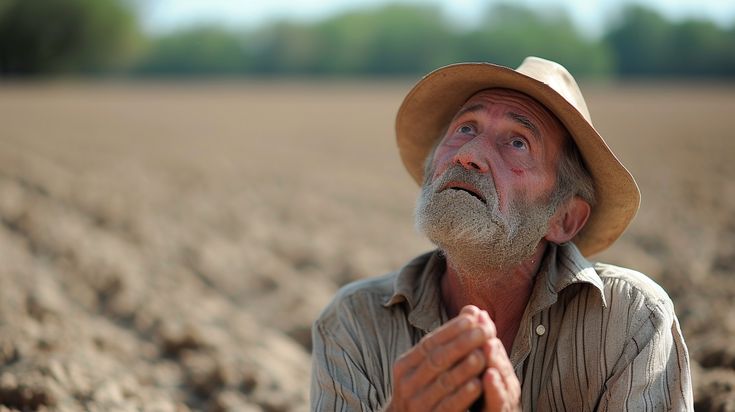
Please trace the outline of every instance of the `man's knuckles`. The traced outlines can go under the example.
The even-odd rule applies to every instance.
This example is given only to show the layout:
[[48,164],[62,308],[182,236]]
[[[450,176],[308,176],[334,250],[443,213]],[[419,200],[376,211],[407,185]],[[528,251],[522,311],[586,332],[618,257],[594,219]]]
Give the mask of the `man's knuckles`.
[[476,376],[485,368],[486,364],[480,351],[475,350],[471,353],[461,362],[456,366],[452,372],[457,377],[457,381],[463,382],[472,377]]
[[428,335],[423,338],[418,344],[403,356],[399,357],[398,361],[402,362],[406,358],[414,358],[417,352],[422,358],[431,360],[435,365],[448,366],[447,359],[449,359],[450,363],[458,357],[466,355],[471,350],[483,344],[487,337],[486,333],[482,328],[476,327],[466,330],[453,338],[440,343],[436,336]]
[[497,333],[496,327],[489,315],[488,312],[483,310],[478,316],[478,322],[480,326],[484,328],[487,334],[491,338],[496,337]]
[[443,370],[449,367],[467,355],[472,351],[481,347],[487,337],[481,329],[476,328],[465,332],[456,339],[444,345],[435,348],[429,353],[426,356],[428,364],[435,369]]
[[483,328],[477,327],[463,333],[460,338],[461,338],[461,343],[463,343],[463,346],[468,347],[474,348],[484,343],[489,337],[486,330]]
[[466,317],[471,321],[473,325],[478,325],[484,329],[489,337],[495,337],[497,332],[496,333],[496,328],[494,323],[490,317],[487,311],[479,309],[479,308],[473,305],[468,305],[463,307],[460,313],[456,318]]
[[466,411],[469,407],[480,395],[482,391],[481,383],[478,378],[474,378],[464,383],[455,391],[451,394],[443,398],[436,406],[433,410],[442,412],[455,411]]
[[472,316],[473,317],[478,315],[481,311],[477,306],[473,305],[466,305],[460,310],[460,314]]
[[439,375],[435,383],[436,389],[446,393],[454,392],[460,386],[478,375],[485,368],[485,363],[483,358],[479,351],[474,351],[458,363],[450,370]]
[[[414,400],[423,390],[433,388],[435,396],[438,392],[444,393],[444,398],[463,396],[463,400],[468,400],[467,407],[482,393],[482,382],[477,378],[488,365],[490,357],[482,350],[493,338],[494,328],[489,320],[483,321],[481,317],[483,312],[476,308],[466,308],[468,309],[443,327],[427,335],[415,346],[398,358],[393,366],[395,383],[394,394],[401,398]],[[472,380],[477,382],[477,395],[468,390],[463,390]]]
[[461,314],[446,323],[436,330],[427,335],[422,339],[431,339],[441,343],[454,337],[463,331],[474,327],[477,323],[476,317],[468,314]]

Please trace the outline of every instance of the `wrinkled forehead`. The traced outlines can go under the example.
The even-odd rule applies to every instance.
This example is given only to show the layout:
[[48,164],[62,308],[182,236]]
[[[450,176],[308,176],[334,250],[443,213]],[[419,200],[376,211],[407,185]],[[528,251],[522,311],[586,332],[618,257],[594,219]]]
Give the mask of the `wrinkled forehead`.
[[537,120],[555,128],[559,128],[561,131],[566,132],[565,128],[554,114],[538,101],[526,94],[515,90],[502,88],[487,88],[479,91],[470,96],[465,102],[459,110],[472,105],[484,102],[495,103],[500,103],[525,112],[537,118]]

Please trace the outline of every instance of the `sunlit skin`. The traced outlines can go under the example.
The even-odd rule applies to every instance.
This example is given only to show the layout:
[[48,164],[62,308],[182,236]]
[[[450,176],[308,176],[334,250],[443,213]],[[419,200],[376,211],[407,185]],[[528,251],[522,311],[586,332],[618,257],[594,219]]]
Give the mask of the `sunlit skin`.
[[[548,230],[530,258],[510,269],[496,270],[489,268],[482,273],[469,274],[458,269],[451,256],[447,254],[447,269],[441,281],[442,299],[450,320],[401,357],[394,366],[394,388],[389,410],[399,411],[424,410],[464,411],[483,394],[484,398],[483,411],[505,411],[520,410],[520,385],[508,356],[533,287],[533,282],[548,242],[562,243],[571,240],[584,225],[590,212],[589,205],[577,196],[560,206],[550,220]],[[432,159],[430,181],[437,180],[452,163],[473,170],[493,180],[498,194],[500,212],[506,214],[514,199],[521,197],[529,201],[546,202],[556,183],[556,171],[564,140],[564,127],[543,106],[524,94],[504,89],[490,89],[475,93],[460,109],[451,122]],[[462,182],[453,182],[448,185],[468,185]]]
[[556,164],[563,140],[564,130],[557,120],[544,108],[529,97],[519,93],[500,89],[480,91],[464,104],[450,124],[446,134],[436,149],[432,164],[434,171],[432,181],[442,174],[451,163],[458,163],[492,177],[500,197],[500,212],[507,212],[509,196],[514,192],[521,196],[529,196],[534,200],[547,195],[554,187],[556,176]]
[[[506,213],[513,197],[520,196],[532,201],[544,201],[555,186],[557,162],[560,154],[564,136],[564,128],[548,111],[528,96],[508,90],[493,89],[479,92],[473,96],[464,104],[450,124],[444,137],[436,149],[432,164],[434,171],[431,181],[437,178],[453,163],[458,163],[469,169],[474,169],[493,180],[498,194],[501,213]],[[523,311],[530,295],[534,276],[537,271],[546,246],[546,239],[539,244],[533,257],[515,268],[514,273],[485,273],[481,276],[459,276],[452,262],[448,261],[447,273],[442,279],[442,290],[444,303],[450,317],[456,316],[464,305],[473,304],[488,312],[495,324],[506,351],[510,351]],[[486,280],[478,285],[473,279]]]

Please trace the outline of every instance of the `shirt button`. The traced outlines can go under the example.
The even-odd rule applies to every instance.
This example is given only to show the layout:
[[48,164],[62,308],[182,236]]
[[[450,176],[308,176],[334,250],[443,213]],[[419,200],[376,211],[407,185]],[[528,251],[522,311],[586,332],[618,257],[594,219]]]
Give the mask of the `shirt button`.
[[536,332],[538,336],[544,335],[546,331],[545,327],[541,324],[539,324],[536,328]]

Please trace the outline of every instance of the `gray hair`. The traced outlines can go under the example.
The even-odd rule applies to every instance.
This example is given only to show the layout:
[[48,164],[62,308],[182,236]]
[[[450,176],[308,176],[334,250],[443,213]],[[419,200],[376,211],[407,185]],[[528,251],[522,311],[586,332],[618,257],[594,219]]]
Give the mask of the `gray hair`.
[[556,186],[551,196],[551,203],[555,208],[577,195],[588,203],[592,208],[596,202],[593,178],[585,164],[577,145],[568,133],[565,137],[557,168],[557,177]]

